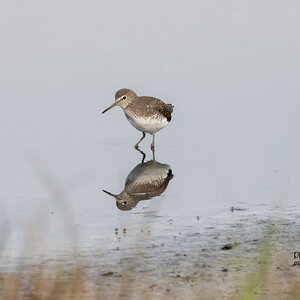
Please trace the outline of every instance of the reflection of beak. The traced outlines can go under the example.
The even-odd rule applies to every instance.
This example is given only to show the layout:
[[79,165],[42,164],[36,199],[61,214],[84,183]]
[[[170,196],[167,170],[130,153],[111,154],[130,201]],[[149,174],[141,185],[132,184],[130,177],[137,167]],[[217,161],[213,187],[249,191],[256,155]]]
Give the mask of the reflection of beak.
[[116,106],[116,103],[113,103],[112,105],[105,109],[102,113],[103,114],[104,113],[115,106]]
[[102,191],[115,198],[116,198],[117,195],[111,193],[105,190]]

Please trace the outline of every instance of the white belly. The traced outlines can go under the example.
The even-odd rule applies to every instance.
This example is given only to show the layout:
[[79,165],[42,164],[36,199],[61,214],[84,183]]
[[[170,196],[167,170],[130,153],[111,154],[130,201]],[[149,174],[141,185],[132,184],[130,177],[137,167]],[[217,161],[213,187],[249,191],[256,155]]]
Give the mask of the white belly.
[[148,133],[153,135],[154,134],[158,131],[165,127],[168,123],[167,119],[163,117],[163,118],[154,119],[152,118],[133,118],[125,114],[130,123],[137,129],[140,131]]

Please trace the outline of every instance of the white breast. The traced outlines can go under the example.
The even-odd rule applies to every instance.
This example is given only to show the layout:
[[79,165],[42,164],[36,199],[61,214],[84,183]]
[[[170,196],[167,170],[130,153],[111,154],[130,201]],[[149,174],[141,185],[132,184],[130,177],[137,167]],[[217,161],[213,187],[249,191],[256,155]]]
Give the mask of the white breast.
[[140,131],[148,133],[153,135],[154,134],[158,131],[165,127],[168,123],[167,119],[163,117],[159,116],[158,118],[139,118],[134,116],[130,116],[126,114],[125,114],[130,123],[137,129]]

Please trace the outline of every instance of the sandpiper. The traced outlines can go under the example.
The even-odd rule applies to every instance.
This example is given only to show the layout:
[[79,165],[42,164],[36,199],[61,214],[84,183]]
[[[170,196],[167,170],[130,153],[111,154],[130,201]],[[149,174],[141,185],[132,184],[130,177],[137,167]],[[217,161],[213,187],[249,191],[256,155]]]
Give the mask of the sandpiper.
[[102,114],[115,106],[121,106],[127,118],[132,125],[137,129],[143,133],[142,137],[135,146],[137,148],[140,143],[145,137],[146,133],[153,135],[153,140],[151,146],[152,149],[154,149],[155,143],[155,133],[165,127],[171,120],[171,115],[173,111],[173,104],[166,104],[159,99],[153,97],[145,96],[139,96],[133,91],[129,89],[121,89],[116,92],[115,97],[115,102],[110,106],[102,112]]
[[122,192],[118,194],[114,194],[105,190],[102,191],[116,199],[116,203],[117,207],[121,210],[130,210],[137,205],[138,202],[144,200],[149,200],[154,197],[159,196],[165,191],[170,181],[173,177],[172,169],[169,165],[160,163],[152,160],[145,163],[141,163],[136,166],[128,175],[125,181],[125,186]]

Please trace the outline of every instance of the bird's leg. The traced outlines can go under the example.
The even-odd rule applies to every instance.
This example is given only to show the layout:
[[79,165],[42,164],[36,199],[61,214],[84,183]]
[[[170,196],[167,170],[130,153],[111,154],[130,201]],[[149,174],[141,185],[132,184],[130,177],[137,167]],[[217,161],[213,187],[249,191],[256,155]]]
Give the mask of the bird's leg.
[[143,136],[142,137],[135,146],[135,148],[138,148],[138,146],[143,139],[144,139],[146,135],[144,131],[143,134]]
[[151,144],[151,149],[154,150],[155,146],[155,134],[153,134],[153,140]]
[[151,147],[152,152],[153,156],[153,161],[155,162],[156,161],[155,158],[155,148],[153,147]]

